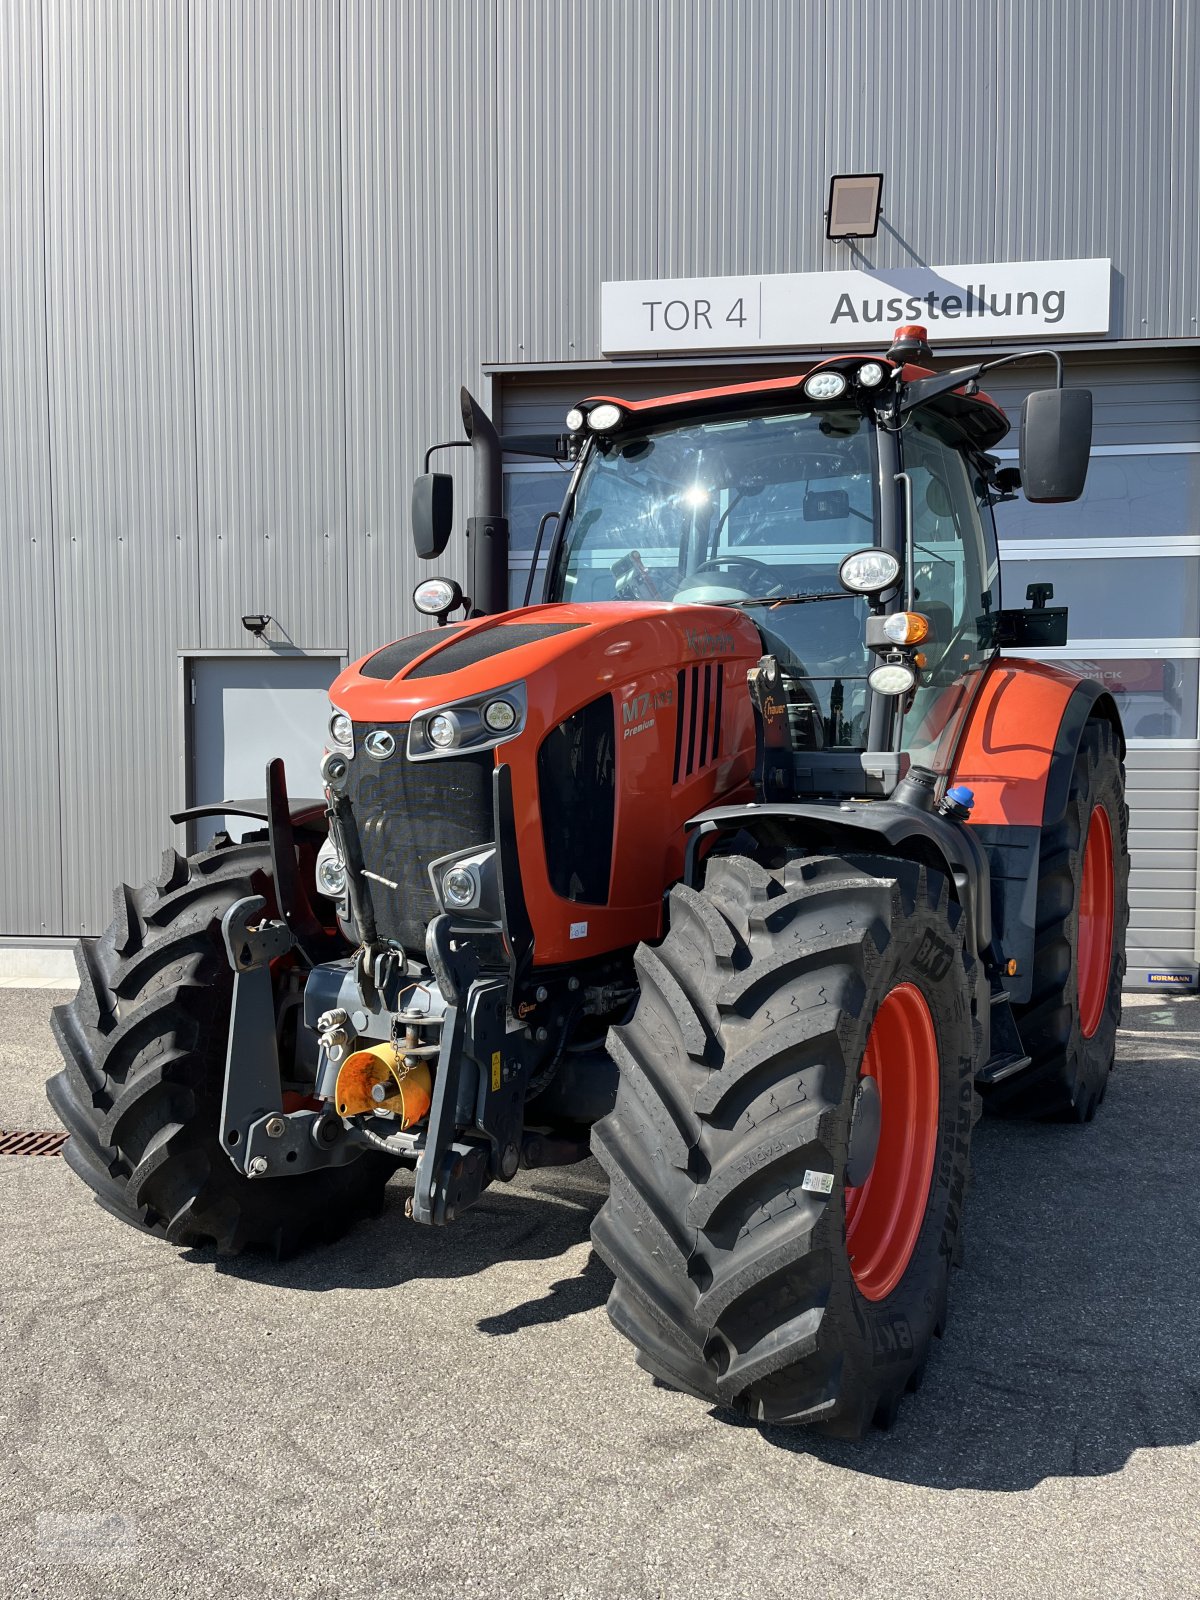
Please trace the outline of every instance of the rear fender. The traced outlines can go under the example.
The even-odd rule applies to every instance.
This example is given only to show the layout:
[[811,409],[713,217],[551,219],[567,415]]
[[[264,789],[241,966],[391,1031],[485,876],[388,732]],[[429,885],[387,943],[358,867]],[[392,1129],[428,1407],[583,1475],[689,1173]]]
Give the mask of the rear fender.
[[1041,837],[1043,829],[1059,822],[1065,813],[1074,766],[1085,726],[1094,717],[1110,722],[1123,756],[1126,744],[1118,710],[1112,696],[1099,683],[1047,664],[999,656],[990,668],[969,717],[949,781],[972,788],[975,798],[969,824],[990,862],[994,948],[1004,973],[1004,985],[1016,1005],[1027,1003],[1031,995]]

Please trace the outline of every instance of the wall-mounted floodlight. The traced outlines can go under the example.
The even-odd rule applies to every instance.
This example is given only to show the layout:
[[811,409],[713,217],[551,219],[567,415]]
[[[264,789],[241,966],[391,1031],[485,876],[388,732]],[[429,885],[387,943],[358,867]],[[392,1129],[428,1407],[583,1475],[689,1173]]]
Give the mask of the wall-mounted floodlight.
[[831,177],[826,220],[826,237],[831,240],[846,240],[875,237],[881,212],[883,173],[838,175]]

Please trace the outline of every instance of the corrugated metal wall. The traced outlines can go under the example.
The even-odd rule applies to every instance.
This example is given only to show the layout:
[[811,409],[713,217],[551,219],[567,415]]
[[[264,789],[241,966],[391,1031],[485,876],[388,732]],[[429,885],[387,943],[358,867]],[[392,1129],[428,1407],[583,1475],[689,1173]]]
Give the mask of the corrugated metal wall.
[[824,241],[823,212],[830,173],[883,170],[885,179],[880,237],[863,245],[866,259],[878,267],[1113,256],[1115,337],[1197,335],[1200,210],[1189,203],[1200,185],[1200,10],[1190,4],[1131,5],[1122,0],[938,0],[885,6],[876,0],[681,0],[566,7],[553,0],[508,0],[501,42],[501,342],[513,360],[560,360],[599,354],[597,282],[606,279],[821,270],[851,265],[849,248]]
[[1200,54],[1195,6],[1028,0],[916,0],[886,8],[871,0],[621,0],[583,9],[548,0],[310,0],[5,0],[0,15],[0,517],[9,582],[0,598],[6,670],[0,677],[0,777],[14,849],[0,878],[0,935],[95,931],[107,916],[109,883],[150,869],[182,791],[180,651],[245,649],[242,613],[269,611],[276,642],[355,653],[412,625],[406,502],[424,445],[456,433],[458,384],[487,396],[486,363],[596,360],[599,281],[608,277],[815,269],[845,264],[849,251],[823,241],[822,210],[830,171],[883,167],[884,227],[867,254],[876,265],[1112,255],[1116,336],[1196,338],[1200,299],[1200,211],[1177,202],[1200,187]]

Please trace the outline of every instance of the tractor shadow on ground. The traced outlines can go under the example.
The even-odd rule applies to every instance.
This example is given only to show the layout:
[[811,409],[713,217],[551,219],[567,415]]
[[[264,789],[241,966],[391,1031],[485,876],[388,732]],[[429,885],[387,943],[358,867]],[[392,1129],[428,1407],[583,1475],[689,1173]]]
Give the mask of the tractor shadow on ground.
[[[927,1487],[1006,1491],[1026,1490],[1049,1477],[1097,1476],[1121,1471],[1136,1450],[1192,1444],[1200,1440],[1200,1138],[1200,1057],[1196,1037],[1127,1032],[1105,1103],[1092,1125],[1075,1127],[983,1121],[976,1132],[973,1185],[967,1208],[964,1268],[955,1275],[947,1336],[935,1345],[920,1393],[906,1399],[894,1428],[852,1445],[786,1429],[761,1429],[764,1440],[783,1450],[807,1454],[852,1471]],[[1130,1012],[1126,1023],[1140,1031],[1145,1013]]]
[[[404,1216],[404,1204],[412,1189],[412,1175],[399,1172],[387,1186],[383,1214],[353,1227],[342,1239],[293,1259],[276,1260],[262,1253],[220,1258],[210,1249],[189,1251],[192,1260],[211,1263],[219,1274],[269,1286],[311,1293],[339,1289],[390,1289],[411,1281],[469,1278],[498,1263],[550,1260],[588,1242],[591,1221],[605,1197],[606,1185],[599,1167],[590,1161],[580,1167],[523,1173],[510,1185],[495,1184],[449,1228],[422,1227]],[[559,1320],[604,1304],[612,1279],[593,1256],[583,1270],[552,1284],[542,1297],[479,1323],[480,1331],[497,1336],[537,1324]]]

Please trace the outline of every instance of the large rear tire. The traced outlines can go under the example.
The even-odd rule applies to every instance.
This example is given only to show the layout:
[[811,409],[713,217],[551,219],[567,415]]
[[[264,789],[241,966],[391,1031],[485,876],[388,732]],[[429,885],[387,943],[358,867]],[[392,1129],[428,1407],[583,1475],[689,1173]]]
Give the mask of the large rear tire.
[[281,1256],[337,1236],[357,1219],[381,1209],[384,1186],[395,1166],[384,1156],[369,1153],[348,1165],[300,1176],[248,1180],[237,1172],[220,1146],[218,1135],[233,982],[221,935],[221,918],[237,899],[260,893],[273,904],[269,849],[264,842],[227,843],[188,860],[168,850],[157,882],[135,891],[123,885],[115,892],[116,918],[101,938],[76,946],[80,990],[70,1003],[55,1009],[51,1023],[65,1066],[46,1086],[51,1104],[70,1135],[64,1151],[67,1162],[111,1214],[179,1245],[213,1244],[222,1252],[268,1247]]
[[1075,760],[1065,814],[1059,822],[1043,831],[1040,851],[1032,996],[1028,1004],[1013,1009],[1031,1066],[985,1091],[984,1106],[1003,1113],[1089,1122],[1104,1097],[1114,1061],[1126,961],[1125,938],[1129,915],[1128,884],[1130,866],[1123,768],[1113,728],[1106,720],[1088,721]]
[[[592,1229],[595,1246],[615,1274],[609,1317],[637,1348],[639,1362],[664,1383],[768,1423],[814,1423],[827,1432],[856,1438],[874,1421],[889,1424],[905,1389],[917,1383],[933,1337],[942,1331],[967,1175],[977,1037],[974,963],[965,951],[961,912],[942,875],[909,862],[877,857],[806,857],[770,869],[744,856],[711,860],[702,891],[678,885],[669,898],[670,931],[660,946],[637,951],[641,994],[632,1020],[609,1034],[621,1077],[614,1111],[593,1130],[593,1150],[611,1177],[611,1192]],[[878,1151],[867,1183],[860,1172],[873,1091],[877,1088],[881,1119]]]

